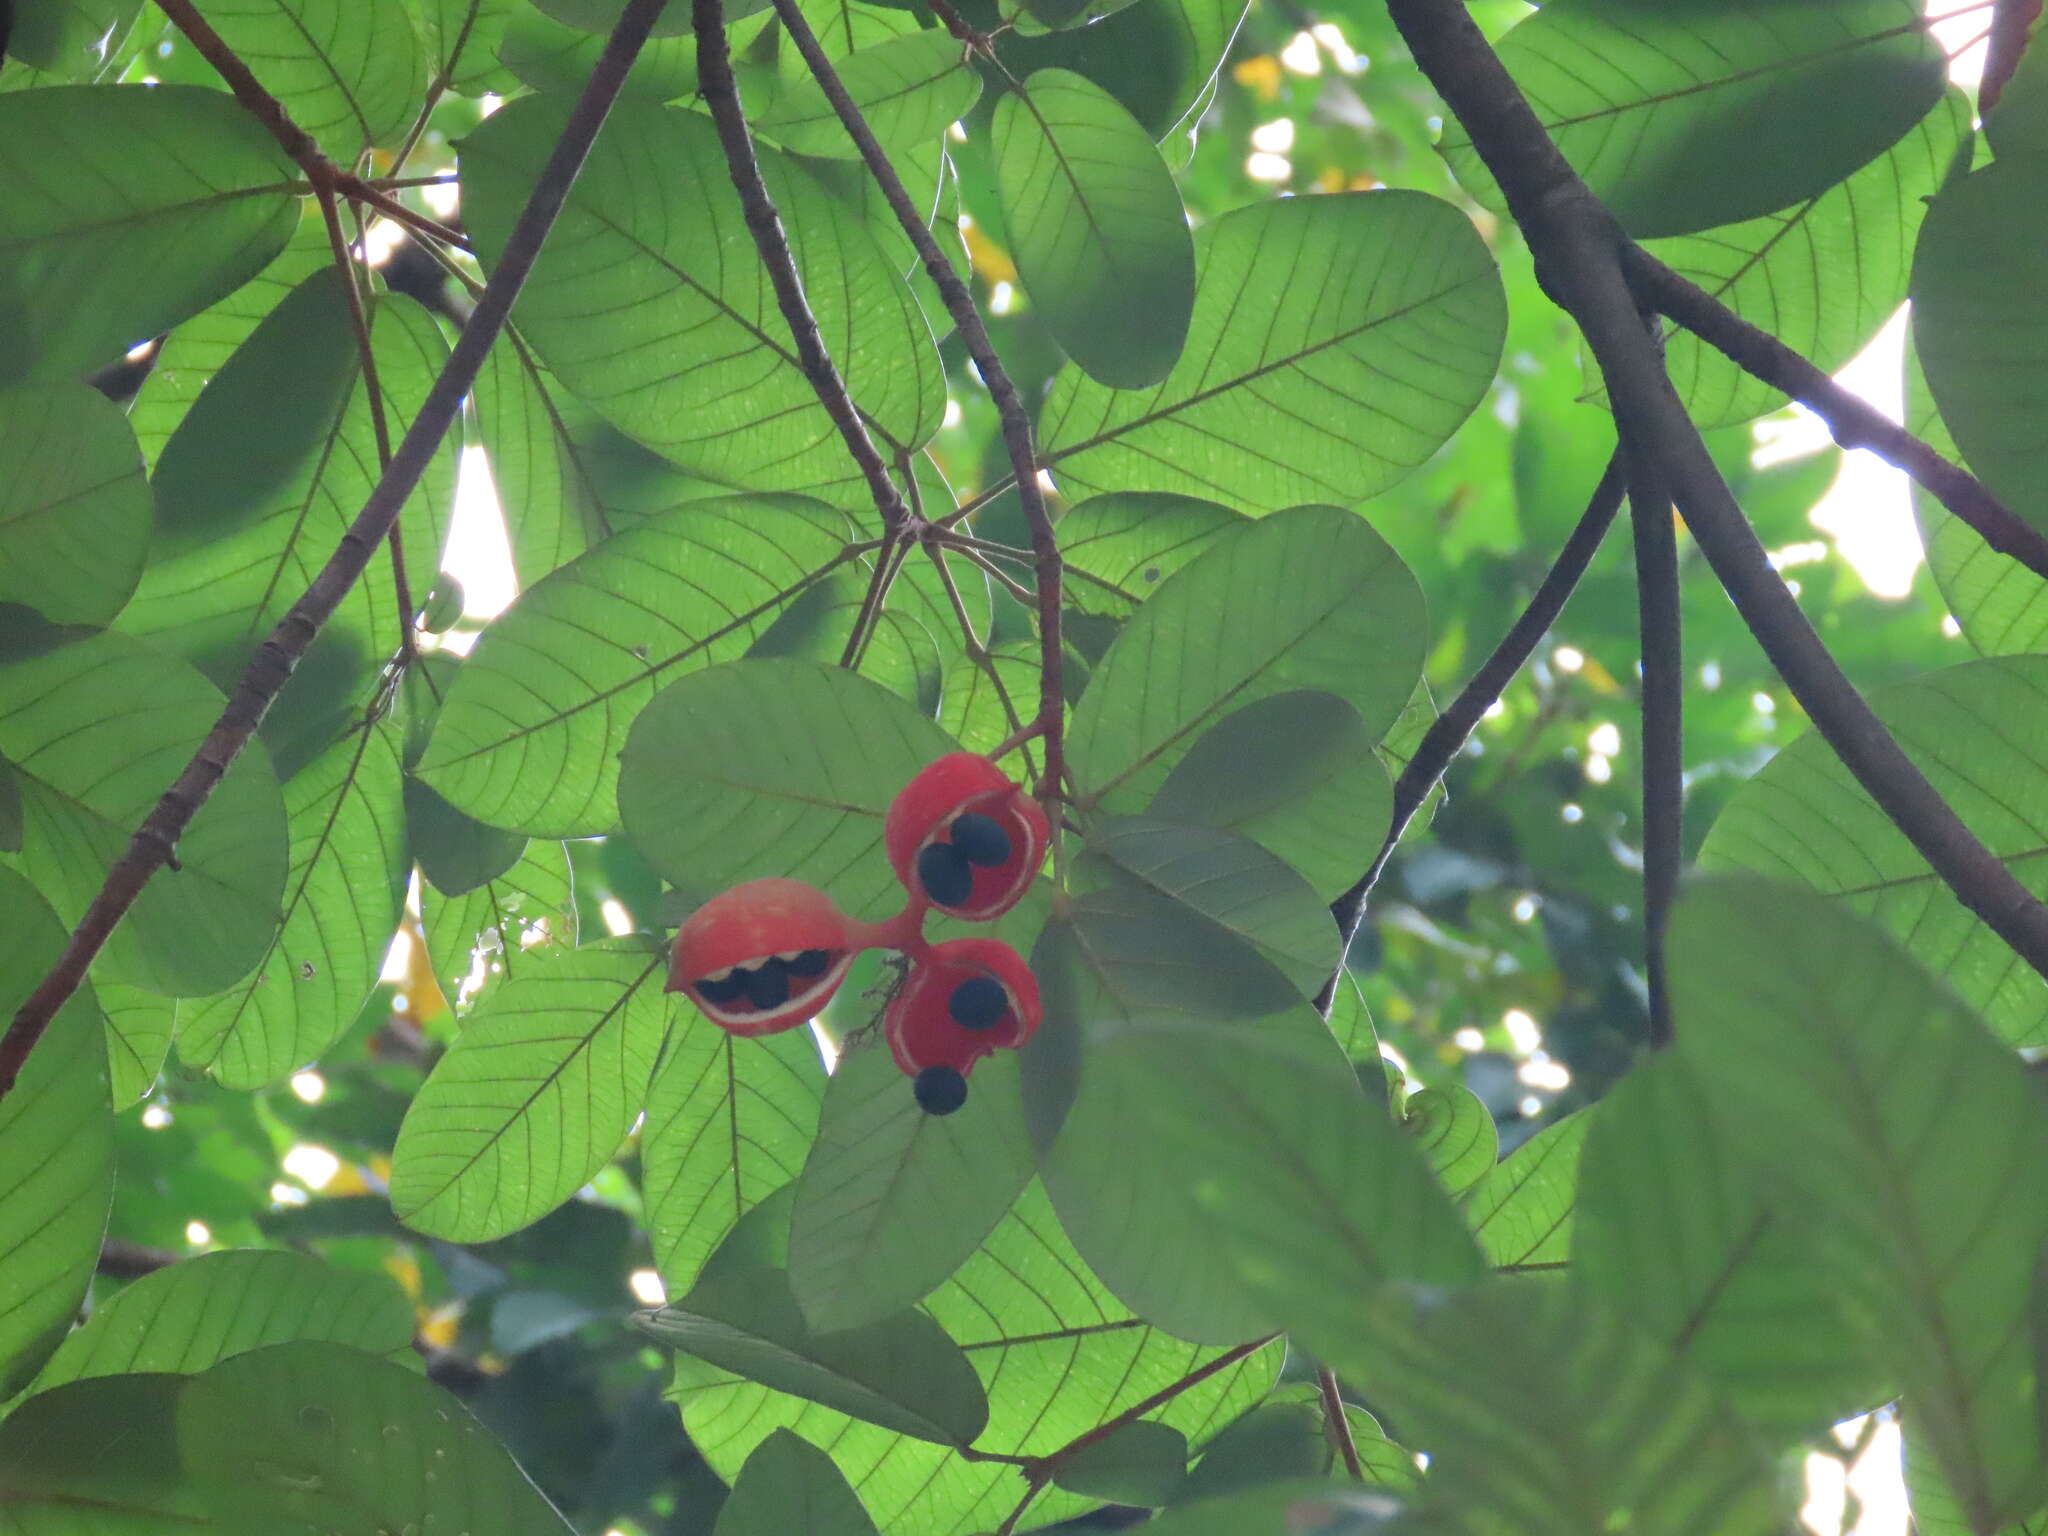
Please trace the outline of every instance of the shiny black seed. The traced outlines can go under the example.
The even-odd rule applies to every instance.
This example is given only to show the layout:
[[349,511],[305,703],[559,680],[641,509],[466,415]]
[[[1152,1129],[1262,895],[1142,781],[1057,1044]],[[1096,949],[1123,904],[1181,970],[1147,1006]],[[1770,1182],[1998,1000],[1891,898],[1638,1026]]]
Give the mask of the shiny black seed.
[[747,974],[737,969],[721,980],[706,979],[697,983],[695,989],[704,1001],[717,1005],[728,1004],[738,999],[747,988]]
[[951,1018],[963,1028],[977,1031],[993,1027],[1005,1017],[1009,1008],[1008,996],[1000,983],[988,976],[977,976],[960,983],[952,992],[948,1005]]
[[778,958],[769,957],[751,972],[745,973],[747,997],[752,1007],[758,1010],[767,1010],[780,1007],[788,1001],[790,994],[789,976],[786,964]]
[[804,950],[787,963],[787,968],[793,976],[808,978],[819,976],[827,969],[830,959],[829,953],[822,949]]
[[922,849],[916,858],[916,871],[920,883],[932,901],[942,906],[956,906],[965,902],[972,893],[973,881],[972,868],[960,851],[947,844],[933,843]]
[[918,1074],[914,1082],[914,1093],[918,1104],[926,1113],[936,1116],[950,1115],[965,1103],[968,1089],[965,1077],[953,1067],[939,1065],[926,1068]]
[[951,845],[959,851],[969,864],[987,867],[1001,866],[1011,856],[1011,837],[995,819],[978,813],[965,813],[956,818],[951,825],[949,836]]

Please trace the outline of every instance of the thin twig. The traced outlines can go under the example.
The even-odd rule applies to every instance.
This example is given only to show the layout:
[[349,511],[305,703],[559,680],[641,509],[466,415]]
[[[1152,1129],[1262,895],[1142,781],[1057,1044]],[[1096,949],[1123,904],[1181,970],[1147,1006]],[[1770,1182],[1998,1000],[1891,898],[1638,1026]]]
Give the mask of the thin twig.
[[[172,857],[181,835],[260,725],[268,708],[319,631],[354,585],[439,449],[530,271],[575,178],[665,0],[629,0],[506,242],[505,251],[417,416],[357,517],[313,582],[257,650],[220,717],[185,769],[138,829],[69,938],[63,954],[17,1012],[0,1043],[0,1097],[10,1090],[33,1047],[152,875]],[[189,0],[171,0],[171,7],[189,8]]]
[[1847,680],[1772,566],[1670,384],[1661,356],[1643,326],[1621,263],[1626,241],[1611,217],[1557,150],[1460,0],[1387,0],[1390,13],[1421,68],[1460,122],[1499,184],[1536,260],[1537,275],[1549,296],[1575,318],[1598,364],[1623,437],[1654,453],[1688,528],[1765,653],[1844,765],[1961,901],[2043,976],[2048,976],[2048,911],[1960,819]]
[[693,0],[693,23],[697,45],[700,94],[714,122],[749,231],[795,344],[799,364],[866,482],[887,534],[909,527],[909,510],[824,344],[776,208],[762,177],[732,70],[722,0]]
[[1630,476],[1629,491],[1638,597],[1641,664],[1643,867],[1645,962],[1649,996],[1649,1041],[1656,1048],[1672,1043],[1673,1027],[1665,977],[1664,935],[1670,907],[1676,896],[1683,849],[1683,668],[1677,545],[1670,499],[1663,486],[1657,454],[1624,449]]
[[333,187],[352,200],[370,205],[386,217],[424,238],[469,251],[472,244],[464,233],[407,206],[371,182],[351,173],[336,171],[332,178]]
[[1317,1379],[1326,1434],[1340,1456],[1351,1480],[1364,1482],[1364,1471],[1351,1430],[1348,1416],[1336,1375],[1328,1366],[1318,1366]]
[[1062,679],[1061,610],[1062,561],[1038,476],[1028,411],[995,350],[971,293],[937,244],[886,155],[823,50],[796,0],[774,0],[775,10],[898,219],[936,287],[996,408],[1034,552],[1040,645],[1039,727],[1046,747],[1039,792],[1048,807],[1059,798],[1064,777],[1064,691]]
[[[929,541],[924,544],[925,552],[933,564],[953,610],[962,635],[964,651],[972,662],[988,679],[1002,708],[1007,726],[1013,735],[1023,731],[1024,727],[991,653],[976,632],[953,574],[945,558],[944,547]],[[1031,760],[1027,750],[1026,760],[1029,765]]]
[[[1388,832],[1369,870],[1331,906],[1346,948],[1356,936],[1370,895],[1412,817],[1424,803],[1489,708],[1495,703],[1552,626],[1606,535],[1620,507],[1625,483],[1618,453],[1610,461],[1575,528],[1535,592],[1506,635],[1449,706],[1433,722],[1395,782]],[[1316,1002],[1327,1014],[1342,967],[1342,961]]]
[[877,552],[868,584],[841,654],[839,666],[850,669],[857,666],[865,649],[868,635],[877,619],[900,566],[897,556],[904,542],[891,533],[885,534]]
[[1639,304],[1660,312],[1719,351],[1745,371],[1805,405],[1826,423],[1834,440],[1844,449],[1867,448],[1912,478],[1960,520],[1978,532],[1994,550],[2013,558],[2048,580],[2048,537],[2017,516],[1966,470],[1856,396],[1778,338],[1742,319],[1705,291],[1630,241],[1621,247],[1622,267]]

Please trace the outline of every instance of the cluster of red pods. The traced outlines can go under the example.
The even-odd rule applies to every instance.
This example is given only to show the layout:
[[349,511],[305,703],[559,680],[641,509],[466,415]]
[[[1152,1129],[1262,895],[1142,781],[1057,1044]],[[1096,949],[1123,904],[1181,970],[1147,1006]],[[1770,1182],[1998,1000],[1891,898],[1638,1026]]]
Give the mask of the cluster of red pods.
[[883,1029],[895,1062],[913,1080],[916,1101],[928,1114],[948,1115],[965,1103],[969,1072],[985,1055],[1022,1045],[1038,1027],[1042,1011],[1036,981],[1017,951],[999,939],[970,937],[929,944],[922,933],[931,908],[971,922],[993,920],[1015,905],[1037,874],[1047,848],[1050,826],[1044,810],[987,758],[956,751],[929,764],[894,798],[884,824],[885,851],[909,898],[903,911],[883,923],[861,923],[846,917],[827,894],[799,880],[768,877],[733,887],[704,904],[680,927],[666,990],[687,992],[711,1021],[738,1036],[766,1035],[795,1027],[815,1016],[838,990],[857,952],[878,946],[903,952],[908,972],[884,1008]]

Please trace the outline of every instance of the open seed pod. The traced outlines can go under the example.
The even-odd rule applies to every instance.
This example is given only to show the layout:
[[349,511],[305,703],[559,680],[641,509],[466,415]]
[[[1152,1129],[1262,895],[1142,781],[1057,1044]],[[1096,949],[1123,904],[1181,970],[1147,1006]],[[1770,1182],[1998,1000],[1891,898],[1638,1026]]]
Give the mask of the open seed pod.
[[956,917],[974,921],[990,920],[1009,910],[1029,887],[1043,861],[1051,830],[1044,810],[987,758],[958,751],[939,758],[917,774],[893,800],[884,827],[886,850],[900,881],[914,896]]
[[967,937],[934,945],[915,964],[884,1012],[884,1032],[897,1067],[914,1079],[918,1102],[930,1113],[943,1115],[957,1110],[966,1099],[966,1079],[976,1062],[995,1051],[1020,1047],[1037,1029],[1042,1013],[1037,981],[1016,951],[1000,940]]
[[841,984],[857,948],[853,928],[828,895],[804,882],[783,878],[764,878],[733,887],[704,904],[686,920],[677,934],[666,991],[687,993],[707,1017],[729,1032],[747,1037],[795,1028],[821,1011]]

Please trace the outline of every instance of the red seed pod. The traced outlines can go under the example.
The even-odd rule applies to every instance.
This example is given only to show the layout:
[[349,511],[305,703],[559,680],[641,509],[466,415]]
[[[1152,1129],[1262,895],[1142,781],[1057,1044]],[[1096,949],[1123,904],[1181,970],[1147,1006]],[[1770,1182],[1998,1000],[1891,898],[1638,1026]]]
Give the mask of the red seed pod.
[[894,799],[885,822],[885,843],[892,866],[914,900],[923,900],[954,916],[973,921],[991,920],[1014,906],[1037,874],[1045,855],[1051,829],[1044,810],[987,758],[958,751],[939,758],[917,774]]
[[698,908],[682,925],[675,942],[666,991],[686,992],[711,1021],[739,1036],[763,1035],[795,1027],[820,1012],[841,984],[857,948],[854,929],[828,895],[804,882],[783,878],[764,878],[733,887]]
[[965,1099],[965,1079],[977,1062],[996,1050],[1018,1048],[1033,1035],[1042,1017],[1037,981],[1016,951],[1000,940],[967,937],[934,945],[914,966],[884,1012],[884,1032],[898,1068],[917,1081],[918,1100],[930,1113],[947,1114]]

